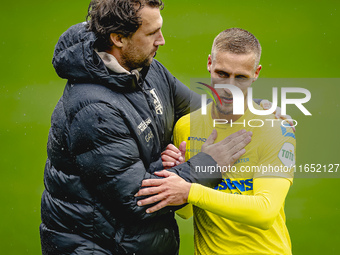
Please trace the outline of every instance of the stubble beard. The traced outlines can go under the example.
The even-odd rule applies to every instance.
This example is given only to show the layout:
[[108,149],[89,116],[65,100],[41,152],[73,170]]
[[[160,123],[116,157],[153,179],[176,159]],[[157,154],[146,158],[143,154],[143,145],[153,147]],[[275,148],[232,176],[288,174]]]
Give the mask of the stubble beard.
[[222,109],[222,106],[218,103],[217,102],[216,107],[219,112],[220,113],[224,115],[232,115],[233,113],[233,109],[229,110],[230,109]]
[[140,55],[138,49],[132,45],[129,46],[130,50],[126,52],[123,52],[121,57],[123,65],[131,70],[135,70],[134,69],[146,67],[151,65],[153,58],[149,56],[151,55],[146,56],[144,55]]

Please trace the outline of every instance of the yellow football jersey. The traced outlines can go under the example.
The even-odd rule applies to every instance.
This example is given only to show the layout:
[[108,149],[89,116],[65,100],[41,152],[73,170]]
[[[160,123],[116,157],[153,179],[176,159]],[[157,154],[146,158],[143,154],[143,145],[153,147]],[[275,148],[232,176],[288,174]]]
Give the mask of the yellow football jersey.
[[[187,141],[186,156],[186,161],[201,151],[202,146],[215,127],[218,134],[215,143],[236,132],[241,129],[253,132],[252,141],[245,148],[247,152],[238,159],[232,168],[213,168],[209,169],[197,167],[196,171],[207,171],[228,170],[223,172],[223,181],[214,189],[227,193],[238,195],[254,195],[253,179],[263,177],[276,177],[288,179],[292,184],[295,163],[296,145],[295,135],[290,127],[281,124],[281,120],[275,120],[274,115],[258,116],[251,113],[248,108],[242,117],[232,124],[214,124],[211,114],[212,103],[207,106],[207,115],[202,115],[200,110],[185,116],[179,120],[175,127],[174,134],[174,142],[177,148],[182,141]],[[195,254],[291,254],[291,242],[285,222],[284,203],[272,226],[267,230],[262,230],[258,228],[224,218],[193,205],[195,250]],[[195,196],[194,192],[190,192],[189,201],[191,196]],[[255,109],[262,109],[255,104],[254,104]]]

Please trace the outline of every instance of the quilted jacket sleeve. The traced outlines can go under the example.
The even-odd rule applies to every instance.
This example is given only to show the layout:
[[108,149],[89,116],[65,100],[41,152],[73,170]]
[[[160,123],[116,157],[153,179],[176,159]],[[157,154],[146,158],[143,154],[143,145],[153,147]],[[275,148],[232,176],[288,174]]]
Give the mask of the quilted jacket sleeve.
[[201,106],[201,96],[195,92],[191,90],[185,85],[176,78],[172,76],[173,84],[173,89],[175,104],[176,116],[176,120],[187,114],[200,108]]
[[135,195],[140,188],[142,180],[146,178],[150,178],[150,174],[146,172],[143,162],[140,160],[138,147],[135,141],[131,136],[128,128],[119,114],[118,110],[113,109],[110,105],[102,103],[97,103],[86,106],[75,115],[69,130],[70,150],[75,160],[76,166],[79,170],[81,178],[83,179],[87,186],[105,206],[119,216],[144,218],[152,216],[145,214],[145,208],[137,207]]
[[157,66],[162,72],[165,76],[168,84],[170,87],[170,91],[171,91],[169,96],[174,100],[173,104],[175,112],[175,122],[183,116],[191,112],[200,108],[201,106],[201,96],[197,93],[191,90],[174,76],[158,61],[154,61]]
[[[140,158],[138,147],[122,117],[116,109],[109,105],[104,103],[95,103],[82,108],[75,116],[70,126],[69,132],[70,150],[75,159],[75,163],[81,177],[89,188],[106,208],[123,218],[128,219],[132,217],[136,219],[143,219],[153,217],[179,208],[167,207],[156,213],[150,214],[145,214],[146,208],[137,206],[137,201],[134,196],[140,188],[143,179],[159,178],[147,172],[143,163]],[[179,168],[171,170],[191,182],[197,182],[203,184],[208,180],[202,177],[202,182],[198,180],[201,176],[190,173],[190,162]],[[210,156],[206,154],[202,158],[202,162],[207,162]],[[211,157],[210,162],[214,162]]]

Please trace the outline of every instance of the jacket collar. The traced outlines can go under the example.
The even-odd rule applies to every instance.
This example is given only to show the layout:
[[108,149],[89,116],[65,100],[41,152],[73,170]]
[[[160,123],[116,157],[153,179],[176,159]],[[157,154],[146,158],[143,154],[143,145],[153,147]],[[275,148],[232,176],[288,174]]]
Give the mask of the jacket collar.
[[62,78],[67,79],[72,83],[77,83],[81,82],[102,84],[112,88],[112,89],[133,91],[134,90],[139,90],[148,72],[149,67],[143,68],[140,74],[143,79],[138,82],[137,76],[133,73],[126,71],[121,73],[111,70],[106,67],[104,62],[96,52],[94,46],[97,39],[93,32],[87,31],[86,22],[82,22],[71,27],[60,37],[55,49],[52,63],[58,75]]

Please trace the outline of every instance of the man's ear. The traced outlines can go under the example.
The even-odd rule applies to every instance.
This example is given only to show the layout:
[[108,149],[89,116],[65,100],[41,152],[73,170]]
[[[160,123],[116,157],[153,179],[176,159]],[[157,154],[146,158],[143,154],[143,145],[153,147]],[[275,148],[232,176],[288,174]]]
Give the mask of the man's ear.
[[207,65],[207,68],[209,72],[210,74],[211,72],[212,58],[210,54],[209,53]]
[[255,77],[253,78],[256,78],[252,81],[254,82],[256,79],[257,81],[257,79],[262,68],[262,67],[260,64],[256,69],[255,73]]
[[110,36],[110,42],[114,44],[116,47],[121,48],[123,47],[125,42],[125,38],[122,37],[122,35],[115,33],[111,33]]

